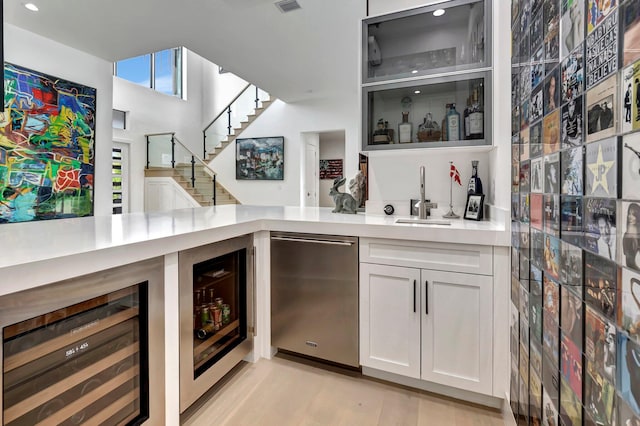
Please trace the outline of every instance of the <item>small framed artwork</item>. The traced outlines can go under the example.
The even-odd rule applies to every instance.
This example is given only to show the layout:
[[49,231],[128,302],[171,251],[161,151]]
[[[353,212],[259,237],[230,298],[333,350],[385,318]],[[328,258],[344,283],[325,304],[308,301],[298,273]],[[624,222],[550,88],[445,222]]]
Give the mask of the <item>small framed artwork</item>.
[[484,198],[484,194],[469,194],[466,205],[464,216],[465,219],[474,220],[478,221],[482,219],[483,205]]
[[241,180],[284,180],[284,137],[258,137],[260,138],[240,139],[236,139],[236,179]]

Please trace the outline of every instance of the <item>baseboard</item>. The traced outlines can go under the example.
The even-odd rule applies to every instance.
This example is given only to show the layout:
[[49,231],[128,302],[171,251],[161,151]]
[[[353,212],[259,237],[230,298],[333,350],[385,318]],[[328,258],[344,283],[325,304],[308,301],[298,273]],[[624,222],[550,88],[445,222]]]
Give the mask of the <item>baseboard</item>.
[[423,390],[455,399],[464,401],[503,411],[503,399],[492,396],[481,394],[474,392],[458,389],[447,386],[416,379],[366,367],[362,367],[362,374],[371,377],[382,380],[391,382],[410,387]]

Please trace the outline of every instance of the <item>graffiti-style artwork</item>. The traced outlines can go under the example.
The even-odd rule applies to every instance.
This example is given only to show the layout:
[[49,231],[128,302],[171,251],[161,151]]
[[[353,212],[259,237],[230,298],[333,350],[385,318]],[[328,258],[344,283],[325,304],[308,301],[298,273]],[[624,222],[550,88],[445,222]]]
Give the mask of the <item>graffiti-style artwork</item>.
[[97,90],[5,62],[4,72],[5,92],[4,114],[0,114],[0,223],[15,222],[85,216],[93,215],[95,120]]

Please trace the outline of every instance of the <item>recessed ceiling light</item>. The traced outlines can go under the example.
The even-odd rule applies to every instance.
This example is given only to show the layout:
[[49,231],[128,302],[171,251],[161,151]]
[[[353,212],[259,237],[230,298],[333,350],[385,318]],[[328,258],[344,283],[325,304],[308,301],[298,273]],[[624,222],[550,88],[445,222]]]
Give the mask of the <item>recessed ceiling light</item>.
[[445,10],[443,9],[438,9],[433,12],[433,15],[437,17],[445,14]]
[[418,73],[418,70],[413,70],[411,71],[413,75],[414,74]]
[[419,90],[415,90],[414,92],[415,94],[419,94],[422,92]]
[[31,11],[36,12],[40,9],[34,4],[32,3],[27,3],[23,5],[25,6],[24,7]]

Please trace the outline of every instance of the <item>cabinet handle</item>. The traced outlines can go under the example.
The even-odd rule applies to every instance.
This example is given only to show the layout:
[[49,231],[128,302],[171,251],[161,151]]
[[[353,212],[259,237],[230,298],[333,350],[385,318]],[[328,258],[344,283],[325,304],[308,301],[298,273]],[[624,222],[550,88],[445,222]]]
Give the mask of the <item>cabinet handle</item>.
[[428,304],[429,304],[428,285],[428,281],[425,281],[425,305],[426,315],[430,314],[429,313]]
[[413,312],[416,313],[416,280],[414,280],[413,283]]

